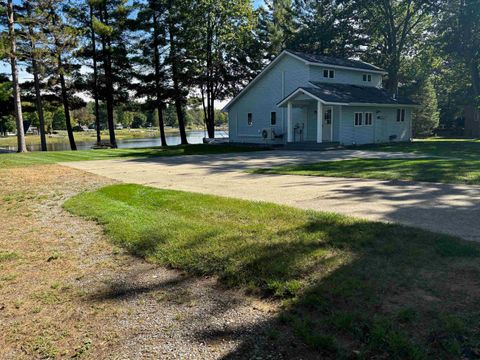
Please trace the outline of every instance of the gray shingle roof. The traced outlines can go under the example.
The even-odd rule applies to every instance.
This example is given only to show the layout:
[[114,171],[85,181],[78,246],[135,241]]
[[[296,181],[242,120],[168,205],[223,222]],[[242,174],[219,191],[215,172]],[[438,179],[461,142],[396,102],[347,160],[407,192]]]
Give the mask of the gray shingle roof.
[[286,50],[286,51],[299,57],[307,61],[315,63],[346,67],[360,69],[376,71],[384,71],[384,70],[376,66],[357,60],[346,59],[333,57],[322,55],[305,53],[291,50]]
[[415,102],[405,97],[398,97],[394,98],[385,90],[374,87],[354,85],[344,84],[329,84],[318,82],[311,82],[316,87],[302,87],[300,88],[325,101],[330,103],[363,103],[367,104],[416,105]]

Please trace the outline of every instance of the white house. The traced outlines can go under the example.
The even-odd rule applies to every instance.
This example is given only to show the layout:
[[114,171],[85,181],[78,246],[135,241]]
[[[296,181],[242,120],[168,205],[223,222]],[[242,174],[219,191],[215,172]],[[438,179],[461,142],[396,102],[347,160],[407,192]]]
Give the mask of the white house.
[[393,141],[407,141],[411,138],[412,128],[411,124],[412,110],[417,105],[409,99],[392,96],[382,88],[382,76],[387,73],[376,66],[356,60],[344,59],[285,50],[276,58],[234,98],[225,106],[224,111],[228,112],[230,142],[243,143],[277,144],[296,143],[338,143],[344,145],[378,143]]

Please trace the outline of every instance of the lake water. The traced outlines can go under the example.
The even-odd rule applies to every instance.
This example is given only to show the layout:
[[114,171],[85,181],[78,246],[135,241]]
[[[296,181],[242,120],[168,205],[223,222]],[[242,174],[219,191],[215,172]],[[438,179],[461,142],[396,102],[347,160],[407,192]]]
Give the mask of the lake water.
[[[118,148],[145,148],[161,146],[161,142],[159,137],[151,137],[147,138],[120,139],[117,141]],[[198,144],[202,143],[205,136],[205,131],[187,131],[187,139],[190,144]],[[47,140],[47,147],[48,151],[56,151],[71,150],[67,138],[65,138],[66,142],[60,143],[48,143],[48,137]],[[181,143],[179,134],[171,133],[166,136],[167,144],[170,145],[178,145]],[[80,141],[76,143],[78,150],[87,150],[92,148],[96,143],[95,141],[81,142]],[[228,132],[224,131],[215,131],[215,138],[224,138],[228,137]],[[30,151],[40,151],[40,144],[28,145],[27,148]],[[16,151],[16,147],[5,146],[5,147],[0,146],[0,150]],[[103,139],[107,140],[108,136]]]

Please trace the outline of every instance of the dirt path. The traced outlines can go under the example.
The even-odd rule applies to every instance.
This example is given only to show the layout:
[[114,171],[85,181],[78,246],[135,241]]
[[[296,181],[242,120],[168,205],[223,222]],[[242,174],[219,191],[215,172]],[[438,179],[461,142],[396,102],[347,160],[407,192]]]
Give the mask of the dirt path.
[[70,215],[60,207],[65,199],[81,191],[94,189],[113,182],[106,178],[62,166],[50,165],[15,169],[0,169],[0,217],[3,221],[0,230],[0,359],[62,358],[123,359],[194,359],[249,358],[257,353],[266,359],[268,353],[274,358],[294,358],[302,346],[294,340],[283,342],[283,346],[274,348],[268,335],[272,319],[276,316],[278,305],[246,296],[243,292],[228,290],[219,287],[214,278],[191,278],[180,272],[159,267],[130,256],[112,245],[105,239],[100,226]]
[[387,158],[412,157],[416,155],[389,153],[344,150],[324,152],[302,152],[284,151],[202,156],[186,156],[170,158],[140,159],[125,159],[70,163],[66,165],[124,182],[142,184],[155,187],[197,192],[254,200],[268,201],[308,209],[337,212],[373,220],[395,222],[462,237],[468,240],[480,241],[480,186],[474,186],[342,178],[297,176],[291,175],[255,175],[246,173],[245,170],[289,163],[305,163],[346,159],[354,157],[371,158]]

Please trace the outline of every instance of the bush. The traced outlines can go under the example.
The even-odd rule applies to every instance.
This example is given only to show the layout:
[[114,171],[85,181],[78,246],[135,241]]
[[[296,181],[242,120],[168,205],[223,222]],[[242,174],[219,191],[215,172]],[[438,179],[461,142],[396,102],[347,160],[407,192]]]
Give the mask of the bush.
[[437,128],[439,124],[439,115],[437,98],[435,89],[430,78],[428,78],[422,85],[414,99],[421,106],[413,111],[412,127],[414,137],[421,137],[430,136],[435,128]]

